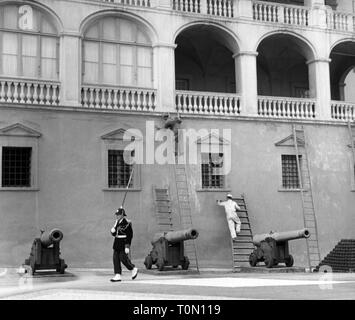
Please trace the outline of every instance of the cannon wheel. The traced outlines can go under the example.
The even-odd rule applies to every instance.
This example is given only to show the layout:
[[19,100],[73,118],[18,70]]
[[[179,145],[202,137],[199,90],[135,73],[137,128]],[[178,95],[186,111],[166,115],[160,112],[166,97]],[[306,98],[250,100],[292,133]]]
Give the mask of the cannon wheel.
[[65,272],[65,270],[67,266],[62,258],[60,261],[61,262],[60,265],[60,271],[59,269],[60,274],[64,274]]
[[264,259],[265,264],[267,268],[271,268],[274,264],[274,259],[272,257],[268,256],[267,255]]
[[145,259],[144,264],[146,267],[146,269],[151,269],[153,264],[153,260],[151,256],[149,254]]
[[164,269],[164,263],[163,259],[158,259],[157,263],[156,264],[157,267],[159,271],[163,271]]
[[249,257],[249,262],[250,266],[255,267],[257,264],[258,260],[257,255],[253,252],[252,252]]
[[294,263],[294,259],[292,255],[290,255],[286,258],[285,259],[285,263],[286,267],[292,267]]
[[186,256],[185,255],[183,261],[181,265],[183,270],[187,270],[189,266],[190,263],[188,257]]
[[32,261],[30,264],[30,271],[31,275],[34,275],[36,270],[35,265]]

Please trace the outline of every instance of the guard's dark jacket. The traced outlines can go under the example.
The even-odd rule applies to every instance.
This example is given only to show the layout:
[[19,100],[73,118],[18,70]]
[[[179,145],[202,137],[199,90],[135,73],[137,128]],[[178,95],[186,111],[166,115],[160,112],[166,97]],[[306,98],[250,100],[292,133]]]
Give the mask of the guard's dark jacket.
[[111,232],[111,234],[115,237],[113,245],[113,249],[119,251],[124,250],[125,247],[130,247],[133,236],[133,231],[131,221],[128,221],[124,216],[115,226],[115,232]]

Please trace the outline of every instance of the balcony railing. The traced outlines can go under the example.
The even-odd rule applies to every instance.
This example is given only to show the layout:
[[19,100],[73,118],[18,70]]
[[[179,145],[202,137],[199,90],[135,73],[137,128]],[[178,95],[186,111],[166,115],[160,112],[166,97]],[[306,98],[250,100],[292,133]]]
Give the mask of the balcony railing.
[[154,111],[156,107],[156,90],[152,89],[120,87],[100,87],[92,85],[83,85],[81,92],[81,103],[83,107],[88,108],[131,111]]
[[204,92],[196,91],[176,91],[176,110],[181,113],[193,114],[208,115],[214,115],[237,116],[240,114],[240,98],[237,94],[223,93]]
[[172,0],[172,6],[173,10],[192,13],[199,13],[212,15],[216,16],[232,18],[235,16],[234,11],[234,7],[233,0]]
[[48,105],[55,106],[59,105],[60,89],[59,83],[47,81],[37,81],[21,79],[0,79],[0,103],[15,104],[43,105]]
[[350,103],[339,101],[331,101],[331,116],[333,120],[338,120],[342,121],[355,120],[355,103]]
[[309,26],[309,9],[301,6],[293,6],[267,2],[255,1],[253,3],[253,19],[259,21],[276,23],[293,24],[291,25]]
[[[201,13],[200,0],[172,0],[172,4],[173,10],[182,11],[184,12]],[[201,1],[205,1],[206,0],[201,0]]]
[[336,30],[345,31],[354,31],[354,17],[352,14],[333,11],[328,11],[327,14],[327,24],[328,28]]
[[207,0],[207,13],[212,15],[231,18],[234,17],[234,13],[233,2],[232,0]]
[[258,115],[263,117],[280,118],[289,118],[310,119],[314,119],[316,116],[316,109],[315,111],[316,101],[309,99],[294,98],[278,97],[262,96],[258,96]]
[[125,5],[136,6],[146,7],[150,7],[151,5],[151,4],[150,0],[101,0],[101,2],[114,3]]

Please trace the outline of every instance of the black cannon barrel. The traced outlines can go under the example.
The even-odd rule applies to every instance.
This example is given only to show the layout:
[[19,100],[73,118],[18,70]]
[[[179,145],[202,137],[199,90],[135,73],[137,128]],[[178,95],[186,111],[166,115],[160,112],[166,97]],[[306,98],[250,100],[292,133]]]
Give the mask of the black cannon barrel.
[[154,243],[160,239],[162,237],[163,237],[169,242],[174,243],[187,240],[192,240],[197,238],[199,234],[199,233],[196,229],[192,228],[183,230],[176,231],[172,231],[161,233],[156,233],[153,238],[152,243]]
[[43,231],[40,238],[42,246],[47,247],[48,247],[53,244],[56,243],[60,242],[63,238],[63,232],[59,229],[55,228],[50,231]]
[[253,238],[253,242],[256,246],[260,245],[261,241],[262,241],[269,237],[275,239],[275,241],[279,242],[286,241],[303,238],[309,238],[310,234],[309,230],[305,228],[305,229],[296,230],[284,232],[271,232],[268,234],[263,234],[255,235]]

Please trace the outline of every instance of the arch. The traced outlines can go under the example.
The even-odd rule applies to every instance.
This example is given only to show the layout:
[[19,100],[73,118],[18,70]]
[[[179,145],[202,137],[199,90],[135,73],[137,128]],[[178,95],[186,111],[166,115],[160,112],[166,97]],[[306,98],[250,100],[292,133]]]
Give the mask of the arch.
[[29,5],[35,7],[37,10],[45,12],[48,16],[52,18],[53,20],[54,25],[58,34],[63,32],[64,28],[62,21],[56,13],[56,12],[47,6],[40,3],[36,1],[30,1],[24,0],[20,2],[11,0],[8,0],[0,2],[0,6],[7,5]]
[[256,51],[258,52],[257,61],[258,87],[258,95],[294,97],[298,98],[315,97],[316,93],[312,70],[307,63],[315,60],[315,55],[312,46],[307,43],[305,39],[291,32],[277,31],[268,33],[259,39]]
[[273,36],[282,35],[287,35],[291,37],[292,37],[302,50],[302,52],[308,61],[310,61],[315,60],[318,56],[314,47],[310,41],[301,35],[297,33],[290,31],[282,30],[278,29],[280,30],[275,30],[267,33],[260,37],[253,51],[257,51],[261,43],[268,38]]
[[347,101],[345,94],[344,87],[345,81],[349,73],[355,66],[355,40],[351,38],[345,38],[336,42],[331,46],[331,50],[329,54],[330,61],[330,72],[331,92],[331,96],[333,100]]
[[59,50],[61,23],[51,11],[45,7],[34,2],[24,1],[15,2],[13,1],[5,1],[0,3],[0,12],[3,19],[0,20],[0,24],[2,28],[0,35],[1,48],[0,57],[0,70],[1,74],[9,77],[24,77],[34,79],[53,80],[57,81],[59,78]]
[[330,59],[330,56],[335,47],[337,47],[339,45],[344,44],[342,43],[353,42],[355,45],[355,39],[350,37],[348,38],[343,38],[339,40],[338,40],[331,45],[329,49],[329,53],[328,55]]
[[132,21],[138,25],[142,27],[142,29],[146,32],[150,39],[153,44],[158,42],[158,36],[156,31],[154,27],[147,21],[141,17],[131,13],[119,10],[115,10],[109,9],[111,10],[103,10],[97,11],[91,14],[84,19],[80,24],[79,31],[80,35],[84,35],[85,31],[94,23],[98,20],[103,18],[112,16],[113,17],[121,17]]
[[232,35],[230,31],[214,23],[205,23],[195,22],[183,26],[175,35],[174,41],[177,46],[174,53],[175,59],[175,84],[177,90],[185,90],[211,92],[235,93],[237,89],[235,71],[235,54],[239,53],[239,45]]
[[113,10],[104,10],[92,15],[82,22],[80,27],[80,31],[82,38],[82,54],[83,68],[82,77],[84,83],[114,86],[119,85],[139,87],[147,87],[151,88],[153,84],[153,44],[156,39],[150,29],[142,20],[131,14],[123,14],[119,11]]
[[221,36],[224,41],[225,39],[224,45],[234,54],[238,53],[240,50],[240,41],[238,37],[229,29],[217,23],[206,21],[196,21],[188,23],[182,26],[177,30],[173,36],[172,41],[171,43],[175,43],[178,36],[183,32],[192,27],[203,26],[209,26],[213,28],[215,28],[216,32],[215,34]]

